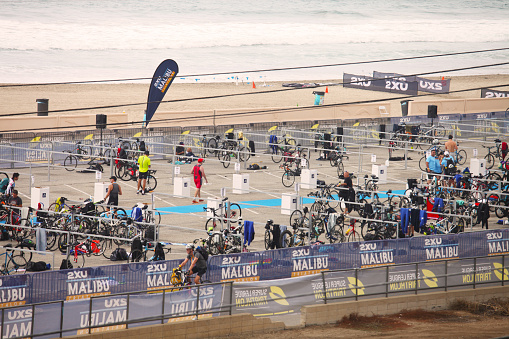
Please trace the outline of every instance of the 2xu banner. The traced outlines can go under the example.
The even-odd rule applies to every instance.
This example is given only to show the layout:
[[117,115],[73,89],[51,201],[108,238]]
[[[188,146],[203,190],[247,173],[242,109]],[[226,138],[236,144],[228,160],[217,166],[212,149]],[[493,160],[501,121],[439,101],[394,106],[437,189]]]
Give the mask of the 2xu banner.
[[486,88],[482,88],[484,89],[481,89],[481,98],[498,98],[509,97],[509,91],[505,91],[495,90]]
[[386,79],[386,81],[400,79],[404,79],[408,82],[416,82],[418,86],[418,91],[433,93],[438,93],[440,94],[445,93],[449,93],[450,89],[450,79],[446,80],[432,80],[414,76],[407,77],[403,75],[395,73],[388,73],[373,71],[373,78],[396,78],[394,79]]
[[375,71],[373,77],[363,76],[344,73],[343,78],[343,86],[345,87],[387,92],[412,95],[417,95],[419,91],[434,93],[448,93],[450,89],[450,80],[434,80],[426,79],[414,76],[407,77],[407,76],[395,73],[384,73]]
[[367,76],[362,76],[345,73],[343,75],[343,87],[369,90],[403,94],[412,95],[417,95],[418,91],[418,84],[414,81],[408,81],[406,77],[401,77],[390,79],[380,79],[376,80],[375,78]]
[[169,88],[178,72],[178,66],[176,62],[170,59],[165,60],[159,65],[154,73],[149,90],[147,103],[146,114],[146,124],[148,124],[155,113],[161,101],[164,97],[168,89]]

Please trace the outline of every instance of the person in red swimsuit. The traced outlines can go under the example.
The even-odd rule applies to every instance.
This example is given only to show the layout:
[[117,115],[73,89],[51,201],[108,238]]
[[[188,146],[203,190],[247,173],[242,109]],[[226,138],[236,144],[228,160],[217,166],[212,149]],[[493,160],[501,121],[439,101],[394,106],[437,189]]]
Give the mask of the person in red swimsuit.
[[198,160],[198,164],[194,166],[191,172],[193,176],[196,187],[196,191],[194,196],[193,203],[195,203],[202,202],[200,190],[202,185],[202,179],[205,179],[205,182],[208,183],[204,170],[202,166],[204,160],[201,158],[199,159]]

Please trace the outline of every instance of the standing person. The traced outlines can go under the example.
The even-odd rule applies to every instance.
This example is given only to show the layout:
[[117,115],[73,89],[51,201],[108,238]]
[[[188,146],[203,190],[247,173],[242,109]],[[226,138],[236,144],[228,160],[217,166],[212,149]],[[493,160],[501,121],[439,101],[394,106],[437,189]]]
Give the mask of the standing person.
[[196,191],[193,199],[193,203],[203,202],[203,199],[201,199],[201,192],[200,192],[202,184],[202,178],[205,179],[205,182],[208,183],[204,170],[202,166],[203,162],[203,158],[199,158],[198,160],[198,164],[194,166],[191,172],[193,176],[195,185],[196,185]]
[[427,183],[430,184],[434,176],[439,175],[443,172],[442,171],[440,160],[437,156],[436,154],[436,150],[432,148],[431,153],[431,154],[426,160],[426,169],[429,174],[428,175],[428,179]]
[[[108,191],[104,199],[105,200],[109,198],[108,203],[106,203],[110,206],[113,206],[113,209],[116,214],[117,209],[114,207],[118,207],[118,196],[123,194],[121,188],[116,181],[118,179],[114,176],[111,177],[110,178],[110,184],[108,188]],[[108,212],[111,208],[107,208]]]
[[12,206],[18,207],[22,207],[22,200],[18,195],[18,191],[16,190],[12,190],[12,195],[9,199],[8,204]]
[[[137,188],[137,194],[142,193],[140,194],[145,195],[146,183],[146,181],[148,177],[148,171],[151,166],[151,162],[149,156],[149,152],[150,151],[146,150],[143,155],[138,158],[139,172]],[[140,185],[142,188],[142,190],[140,190]]]
[[197,247],[195,252],[194,247],[191,243],[186,246],[187,257],[179,266],[181,269],[188,261],[192,261],[189,269],[190,274],[197,274],[194,280],[196,285],[200,284],[200,280],[202,276],[206,273],[207,269],[207,260],[203,256],[200,251],[200,247]]
[[454,158],[450,155],[449,151],[445,151],[444,156],[441,162],[441,164],[443,167],[443,172],[446,177],[444,177],[444,183],[447,179],[448,183],[448,186],[452,187],[454,180],[454,175],[455,175],[457,171]]
[[12,178],[8,179],[7,178],[1,181],[0,184],[0,193],[7,194],[5,195],[10,195],[12,191],[13,191],[15,187],[15,183],[19,178],[19,173],[13,173]]
[[[340,197],[344,198],[345,203],[347,201],[355,201],[355,192],[353,192],[353,183],[348,171],[344,171],[344,182],[336,186],[341,187],[345,187],[349,189],[344,189],[340,190]],[[350,209],[350,204],[345,204],[345,214],[349,215],[348,214]],[[352,197],[352,192],[353,194],[353,200]]]
[[458,148],[457,144],[456,143],[453,139],[453,137],[454,136],[450,135],[448,137],[449,140],[444,144],[445,148],[445,150],[449,152],[451,155],[456,154],[457,154]]

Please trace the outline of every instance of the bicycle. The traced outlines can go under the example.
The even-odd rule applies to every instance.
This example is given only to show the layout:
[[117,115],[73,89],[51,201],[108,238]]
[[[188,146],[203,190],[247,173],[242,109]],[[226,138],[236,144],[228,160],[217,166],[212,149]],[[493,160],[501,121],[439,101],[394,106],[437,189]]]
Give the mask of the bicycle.
[[200,141],[201,142],[202,156],[202,157],[206,157],[208,153],[212,154],[217,155],[218,151],[218,146],[220,139],[221,139],[219,135],[216,135],[212,137],[207,139],[207,136],[204,134]]
[[337,170],[338,178],[344,175],[344,171],[343,158],[345,158],[349,161],[349,157],[341,152],[337,150],[332,150],[329,154],[329,161],[331,166],[333,167],[337,167]]
[[272,152],[272,161],[275,163],[280,163],[284,156],[288,156],[295,152],[297,144],[295,140],[289,134],[285,134],[280,141],[276,144],[270,144]]
[[300,176],[301,172],[301,170],[299,166],[297,164],[295,170],[291,169],[292,163],[290,162],[284,162],[280,167],[285,171],[282,175],[282,182],[283,186],[287,187],[291,187],[294,184],[296,176]]
[[232,140],[226,140],[227,146],[223,147],[225,149],[218,153],[218,157],[222,164],[224,168],[228,168],[230,164],[232,158],[238,159],[241,162],[248,161],[251,155],[251,151],[249,147],[245,147],[241,145],[240,139],[238,143]]
[[[172,274],[170,279],[170,283],[177,289],[175,290],[182,290],[182,289],[187,287],[193,285],[194,281],[193,276],[189,271],[185,272],[179,267],[172,269]],[[200,275],[200,284],[208,284],[212,283],[210,280],[202,278],[204,277]]]
[[[14,255],[10,253],[14,251],[7,248],[5,253],[0,253],[0,257],[5,255],[5,259],[3,265],[0,265],[0,274],[5,275],[10,275],[8,274],[19,272],[17,271],[23,267],[26,267],[27,263],[24,257],[17,257],[15,262],[14,259],[13,261]],[[9,248],[13,246],[9,244],[8,244],[5,247]]]
[[[238,222],[242,215],[242,211],[240,206],[236,203],[229,203],[227,198],[223,198],[222,202],[218,208],[208,207],[202,207],[205,212],[209,211],[214,215],[206,221],[205,226],[206,231],[219,229],[216,226],[220,225],[220,229],[223,229],[223,224],[227,223],[230,219],[230,223],[234,223]],[[227,206],[229,206],[229,215]]]
[[[483,145],[483,148],[487,148],[488,150],[488,154],[483,158],[486,159],[486,169],[492,169],[495,163],[495,160],[498,159],[503,160],[501,147],[502,143],[503,142],[499,139],[495,139],[494,142],[495,142],[495,146],[487,146]],[[491,150],[495,148],[496,149],[495,151]]]

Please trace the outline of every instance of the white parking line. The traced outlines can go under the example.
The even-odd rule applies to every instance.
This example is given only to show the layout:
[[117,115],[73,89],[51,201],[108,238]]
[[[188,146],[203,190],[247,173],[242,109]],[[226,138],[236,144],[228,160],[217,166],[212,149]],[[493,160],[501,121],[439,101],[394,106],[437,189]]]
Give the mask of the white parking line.
[[266,194],[275,198],[279,198],[281,197],[268,193],[266,193],[251,186],[250,185],[250,189]]
[[65,184],[64,185],[70,188],[80,192],[84,194],[88,197],[92,196],[88,193],[78,189],[69,185]]
[[254,211],[251,209],[244,208],[244,211],[249,211],[250,212],[258,215],[259,213]]
[[273,174],[269,172],[262,172],[272,176],[279,178],[281,178],[281,176],[278,176]]
[[227,180],[231,180],[227,177],[222,175],[216,174],[218,176]]
[[332,176],[322,172],[318,172],[317,170],[317,173],[325,176],[339,180],[337,177],[338,176]]

